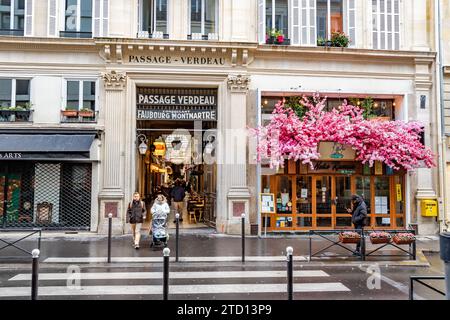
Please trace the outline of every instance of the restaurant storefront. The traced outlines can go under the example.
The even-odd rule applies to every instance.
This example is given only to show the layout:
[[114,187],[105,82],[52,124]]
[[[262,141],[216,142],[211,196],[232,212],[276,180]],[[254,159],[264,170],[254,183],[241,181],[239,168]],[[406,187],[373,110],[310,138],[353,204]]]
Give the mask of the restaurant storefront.
[[[405,228],[405,173],[401,171],[394,171],[383,165],[379,164],[372,168],[355,161],[318,161],[313,163],[313,167],[292,161],[287,161],[286,166],[273,174],[262,174],[262,194],[273,194],[275,201],[274,212],[262,214],[262,226],[264,231],[281,231],[352,228],[351,216],[346,210],[351,207],[351,196],[355,194],[362,195],[367,205],[371,228],[388,229]],[[263,167],[263,173],[271,170]]]

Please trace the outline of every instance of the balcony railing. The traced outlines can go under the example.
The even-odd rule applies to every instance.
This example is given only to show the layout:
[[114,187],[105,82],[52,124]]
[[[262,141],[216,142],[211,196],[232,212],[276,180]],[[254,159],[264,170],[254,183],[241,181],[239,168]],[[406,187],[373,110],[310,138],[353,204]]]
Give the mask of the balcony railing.
[[24,110],[4,109],[0,109],[0,122],[32,122],[32,116],[33,110]]
[[62,110],[61,113],[61,123],[96,123],[98,118],[98,111],[86,112],[75,110]]
[[24,30],[22,29],[0,29],[0,35],[2,36],[6,35],[7,36],[24,36]]
[[218,34],[214,33],[206,34],[195,33],[187,35],[187,39],[190,40],[214,40],[218,41]]
[[270,37],[266,39],[266,44],[277,45],[289,45],[291,44],[291,40],[287,38],[284,38],[282,42],[278,42],[276,38],[272,37]]
[[151,33],[147,31],[141,31],[137,33],[137,37],[140,38],[159,39],[168,39],[170,38],[169,34],[165,34],[161,32],[157,32]]
[[71,38],[92,38],[92,32],[88,32],[72,31],[60,31],[60,37]]

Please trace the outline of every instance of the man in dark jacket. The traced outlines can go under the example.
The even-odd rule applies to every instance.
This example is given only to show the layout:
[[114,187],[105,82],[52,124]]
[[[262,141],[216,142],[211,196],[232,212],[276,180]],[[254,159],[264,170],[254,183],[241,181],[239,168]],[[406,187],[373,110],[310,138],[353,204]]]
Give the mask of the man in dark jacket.
[[[357,195],[353,195],[352,198],[352,209],[348,209],[348,213],[352,213],[352,222],[357,232],[362,231],[363,227],[367,225],[368,214],[367,210],[367,206],[364,201],[363,198]],[[358,243],[354,255],[360,255],[360,243]]]
[[146,218],[146,210],[145,203],[140,199],[140,195],[137,191],[133,195],[133,200],[129,204],[127,210],[127,222],[130,223],[133,236],[133,244],[135,249],[139,249],[139,245],[141,233],[141,228],[142,224]]
[[174,206],[175,214],[178,213],[180,214],[180,222],[182,221],[185,216],[187,212],[185,213],[184,199],[185,197],[185,189],[182,185],[181,181],[177,179],[175,183],[175,187],[172,189],[171,193],[171,197],[173,201]]

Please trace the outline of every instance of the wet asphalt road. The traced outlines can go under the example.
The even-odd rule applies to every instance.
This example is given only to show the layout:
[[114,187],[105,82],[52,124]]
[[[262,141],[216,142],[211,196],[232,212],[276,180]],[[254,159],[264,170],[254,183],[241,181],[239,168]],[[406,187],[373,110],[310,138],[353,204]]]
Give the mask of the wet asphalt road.
[[[145,263],[118,262],[110,265],[103,263],[49,263],[44,261],[50,257],[106,257],[107,238],[42,239],[40,273],[40,299],[104,299],[135,300],[162,299],[162,277],[162,263],[157,261]],[[328,259],[308,261],[295,261],[294,272],[307,272],[294,278],[295,288],[294,299],[311,300],[408,300],[409,279],[410,275],[443,275],[443,266],[438,254],[431,254],[426,256],[432,267],[393,266],[382,264],[387,258],[371,258],[372,268],[367,272],[367,262],[360,266],[356,258],[342,259],[332,259],[333,255],[347,252],[340,248],[332,248],[326,252]],[[259,262],[205,262],[171,262],[170,299],[205,300],[221,299],[232,300],[262,299],[267,300],[287,300],[285,289],[286,279],[285,275],[286,265],[285,261]],[[240,253],[240,237],[201,235],[183,235],[180,240],[180,256],[187,257],[229,256],[238,257]],[[31,264],[26,260],[1,260],[3,256],[15,254],[17,250],[7,249],[0,257],[0,299],[30,299],[22,292],[28,292],[30,281],[27,277],[31,272]],[[246,244],[246,256],[284,256],[286,246],[293,246],[295,255],[307,256],[309,251],[309,239],[305,237],[283,237],[266,239],[248,238]],[[162,248],[150,249],[148,237],[143,237],[140,250],[133,250],[130,235],[113,238],[113,257],[162,257]],[[58,279],[46,280],[44,275],[65,274],[78,267],[82,275],[86,274],[93,275],[93,279],[86,279],[82,276],[80,282],[75,281],[79,275]],[[416,286],[416,299],[444,299],[421,286]],[[26,241],[19,245],[29,250],[35,247],[34,241]],[[45,287],[50,287],[65,291],[62,295],[53,295],[56,291],[47,295],[50,289]],[[315,239],[312,245],[318,249],[327,244]],[[67,284],[79,292],[75,294],[67,293]],[[172,238],[168,243],[173,255],[175,243]],[[373,276],[370,271],[380,269],[380,277]],[[443,290],[443,281],[434,283]],[[75,283],[81,286],[77,289],[72,287]],[[103,294],[101,290],[107,290],[109,294]],[[19,296],[13,296],[16,290]],[[376,280],[380,278],[379,287]],[[397,258],[404,261],[408,258]]]

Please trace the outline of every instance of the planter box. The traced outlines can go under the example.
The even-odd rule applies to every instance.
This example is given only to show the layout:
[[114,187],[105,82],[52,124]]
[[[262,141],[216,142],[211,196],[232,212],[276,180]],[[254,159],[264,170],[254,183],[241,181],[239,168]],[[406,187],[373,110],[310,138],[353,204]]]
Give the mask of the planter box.
[[90,118],[94,117],[94,112],[84,111],[79,111],[78,114],[81,117],[86,118]]
[[352,244],[356,244],[360,242],[361,240],[361,235],[357,233],[354,233],[352,237],[346,236],[345,237],[344,233],[339,233],[339,238],[340,242],[345,243]]
[[393,242],[398,245],[407,245],[412,244],[415,240],[415,238],[406,238],[400,237],[396,235],[396,236],[393,237]]
[[20,110],[22,111],[14,110],[0,110],[0,121],[3,122],[28,122],[30,119],[31,111],[29,110]]
[[64,110],[60,112],[63,114],[62,115],[66,117],[77,117],[78,115],[78,111],[76,110]]

